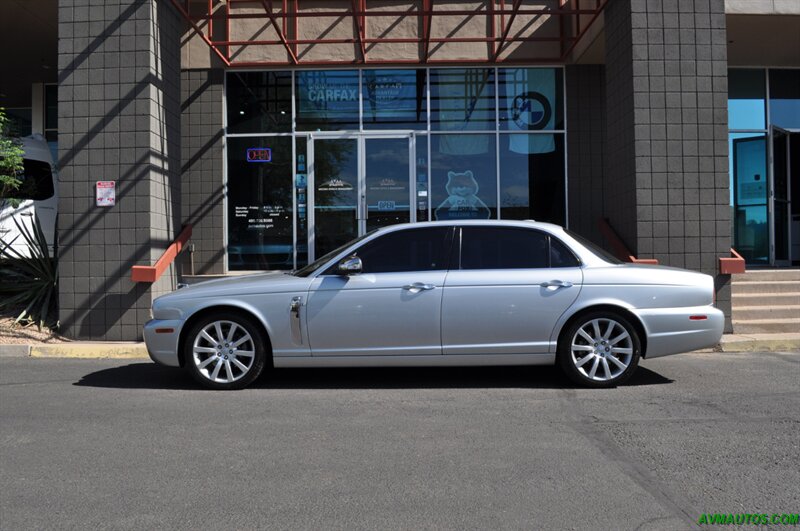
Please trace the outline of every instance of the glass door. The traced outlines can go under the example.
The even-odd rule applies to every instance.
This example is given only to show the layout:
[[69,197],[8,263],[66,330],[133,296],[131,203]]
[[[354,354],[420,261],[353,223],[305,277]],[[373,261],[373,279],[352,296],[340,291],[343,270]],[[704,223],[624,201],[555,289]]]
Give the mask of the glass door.
[[360,232],[359,221],[360,217],[359,154],[359,138],[354,137],[314,137],[309,147],[309,189],[313,193],[309,195],[309,262],[331,251],[357,237]]
[[411,172],[411,140],[410,136],[390,137],[368,137],[362,137],[363,145],[363,185],[364,209],[363,232],[368,232],[374,229],[394,224],[412,222],[410,204],[412,199],[410,194]]
[[413,181],[413,138],[409,135],[359,134],[312,136],[308,149],[309,167],[308,178],[309,246],[309,262],[376,228],[398,223],[414,221],[410,206],[412,201],[410,185]]
[[773,240],[772,244],[773,254],[772,263],[777,266],[790,266],[792,262],[792,231],[791,176],[792,172],[791,143],[792,136],[789,131],[773,126],[772,137],[772,170],[771,195],[772,228]]

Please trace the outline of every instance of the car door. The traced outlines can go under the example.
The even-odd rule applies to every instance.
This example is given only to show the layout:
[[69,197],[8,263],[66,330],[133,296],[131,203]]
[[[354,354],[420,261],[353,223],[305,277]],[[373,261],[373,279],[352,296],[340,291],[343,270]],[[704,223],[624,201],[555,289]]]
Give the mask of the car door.
[[453,231],[452,227],[434,227],[405,229],[389,232],[365,243],[353,253],[362,260],[363,273],[346,276],[335,274],[335,266],[312,281],[306,311],[309,342],[313,356],[410,355],[441,355],[441,336],[440,323],[442,291],[450,254],[449,249]]
[[579,261],[564,244],[543,231],[525,228],[490,226],[464,226],[460,234],[460,257],[458,267],[454,264],[446,279],[442,305],[442,329],[443,355],[481,354],[522,354],[551,352],[550,337],[558,319],[576,299],[581,288],[583,276]]

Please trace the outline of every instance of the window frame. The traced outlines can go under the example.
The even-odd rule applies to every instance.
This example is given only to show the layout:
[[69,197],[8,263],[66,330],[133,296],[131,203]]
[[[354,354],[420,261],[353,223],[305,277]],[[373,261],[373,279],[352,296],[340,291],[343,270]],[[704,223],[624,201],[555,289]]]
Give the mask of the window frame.
[[[451,270],[466,271],[500,271],[523,270],[535,270],[579,268],[584,264],[571,248],[562,240],[554,236],[549,232],[533,227],[504,226],[500,225],[475,225],[473,226],[463,226],[457,227],[458,235],[454,237],[453,249],[451,255]],[[546,253],[547,259],[547,267],[507,268],[495,268],[465,269],[462,264],[463,234],[464,229],[470,229],[473,228],[479,229],[486,228],[498,230],[514,230],[534,232],[543,235],[546,240],[547,249]],[[552,240],[554,239],[559,243],[572,255],[576,262],[576,265],[568,266],[560,266],[554,267],[552,264]],[[457,246],[455,243],[457,238]]]

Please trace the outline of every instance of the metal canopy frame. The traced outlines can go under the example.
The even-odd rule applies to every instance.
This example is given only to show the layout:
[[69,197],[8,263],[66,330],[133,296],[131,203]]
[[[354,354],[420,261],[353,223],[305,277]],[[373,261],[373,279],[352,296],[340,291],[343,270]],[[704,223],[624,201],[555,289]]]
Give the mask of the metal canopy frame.
[[[523,8],[523,0],[489,0],[474,10],[455,10],[437,9],[435,0],[408,1],[415,9],[411,11],[391,10],[369,10],[368,0],[351,0],[349,9],[320,12],[301,11],[303,0],[211,0],[199,3],[195,0],[170,0],[174,6],[194,31],[211,49],[227,67],[323,66],[425,64],[453,64],[476,63],[485,64],[520,63],[520,59],[508,60],[501,56],[511,43],[526,42],[559,42],[559,53],[550,57],[536,58],[529,62],[538,64],[563,63],[610,0],[560,0],[558,9]],[[488,36],[446,37],[436,38],[430,36],[434,18],[485,16]],[[369,37],[367,21],[371,17],[393,17],[417,17],[422,34],[417,37],[387,38]],[[328,38],[298,39],[300,26],[304,20],[320,17],[352,20],[354,37],[350,38]],[[455,60],[431,59],[431,43],[486,43],[489,48],[488,58]],[[515,19],[520,15],[556,17],[558,21],[558,36],[540,37],[511,32]],[[298,45],[322,45],[327,44],[357,44],[357,52],[352,59],[304,60],[298,52]],[[230,40],[231,25],[240,20],[260,20],[267,19],[277,35],[277,39]],[[422,50],[421,59],[369,59],[368,54],[369,44],[418,44]],[[257,61],[238,61],[231,48],[240,49],[253,46],[280,46],[286,51],[286,58]],[[230,7],[237,4],[259,5],[264,9],[246,13],[233,13]],[[225,28],[224,38],[216,38],[215,28]],[[274,11],[274,3],[279,3],[281,8],[279,12]],[[582,23],[581,17],[589,15],[589,20]],[[205,8],[198,14],[198,7]]]

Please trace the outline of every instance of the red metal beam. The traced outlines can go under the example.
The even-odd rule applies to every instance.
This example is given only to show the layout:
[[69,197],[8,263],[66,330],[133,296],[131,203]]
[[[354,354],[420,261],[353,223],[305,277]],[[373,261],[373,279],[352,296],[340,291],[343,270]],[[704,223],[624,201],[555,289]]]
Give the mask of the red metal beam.
[[361,53],[363,63],[367,63],[367,55],[365,42],[366,36],[362,23],[365,22],[366,16],[360,17],[356,14],[360,9],[356,6],[361,0],[352,0],[353,23]]
[[192,225],[190,224],[185,226],[174,242],[166,249],[162,255],[153,266],[133,266],[131,269],[131,280],[134,282],[146,282],[150,283],[155,282],[174,261],[185,246],[192,233]]
[[510,18],[507,25],[504,29],[499,43],[493,56],[491,60],[492,62],[496,62],[500,54],[503,50],[513,23],[519,10],[521,4],[521,0],[515,0],[513,6]]
[[[584,28],[580,29],[572,40],[572,44],[568,48],[562,55],[562,60],[566,59],[581,39],[599,16],[607,4],[609,0],[598,0],[599,4],[596,10],[593,10],[593,15]],[[575,15],[579,18],[580,14]],[[578,24],[578,28],[580,28],[580,24]],[[576,13],[580,13],[577,10]]]
[[281,28],[276,21],[272,8],[272,0],[261,0],[262,5],[265,9],[274,28],[280,40],[284,46],[292,61],[296,66],[298,63],[298,59],[288,42]]
[[[214,0],[208,0],[207,14],[190,15],[188,5],[183,7],[180,0],[170,0],[196,33],[205,41],[227,66],[236,67],[315,65],[353,65],[368,62],[372,64],[417,64],[421,63],[444,64],[482,64],[503,63],[507,60],[499,58],[510,42],[560,42],[560,50],[544,58],[537,58],[535,62],[539,64],[563,62],[589,27],[580,21],[580,15],[592,15],[591,21],[595,20],[609,0],[597,0],[593,9],[586,9],[577,2],[571,9],[568,0],[561,0],[559,6],[567,9],[521,9],[522,0],[514,0],[511,8],[507,8],[505,0],[491,0],[492,4],[484,10],[471,10],[437,11],[433,0],[422,0],[421,10],[414,12],[393,10],[385,11],[368,11],[366,0],[352,0],[349,11],[299,11],[299,0],[282,0],[281,25],[273,8],[273,0],[226,0],[224,12],[213,12]],[[518,15],[538,15],[558,18],[560,26],[573,16],[578,17],[577,25],[569,31],[578,35],[569,36],[562,30],[558,37],[512,36],[513,25]],[[431,38],[434,13],[438,17],[486,15],[488,36],[454,37]],[[370,16],[420,17],[422,34],[417,37],[374,39],[367,38],[367,24]],[[352,18],[354,31],[353,38],[300,38],[300,20],[308,17],[323,18]],[[472,60],[430,60],[431,43],[488,43],[487,58]],[[328,44],[357,44],[360,55],[352,59],[301,61],[297,45],[323,45]],[[367,60],[368,46],[374,43],[412,43],[422,46],[421,60]],[[255,39],[231,40],[231,23],[235,20],[268,18],[277,35],[277,40]],[[230,52],[232,47],[273,46],[284,46],[288,57],[287,61],[234,61]],[[263,11],[235,13],[235,5],[255,2],[261,1]],[[224,16],[227,32],[223,40],[215,37],[221,31],[213,31],[212,24]],[[204,21],[208,24],[208,34],[198,26]],[[287,30],[293,34],[290,39]]]
[[231,66],[231,62],[220,52],[212,42],[198,26],[194,21],[186,9],[180,4],[178,0],[171,0],[173,5],[181,14],[184,18],[191,26],[196,34],[203,39],[227,66]]

